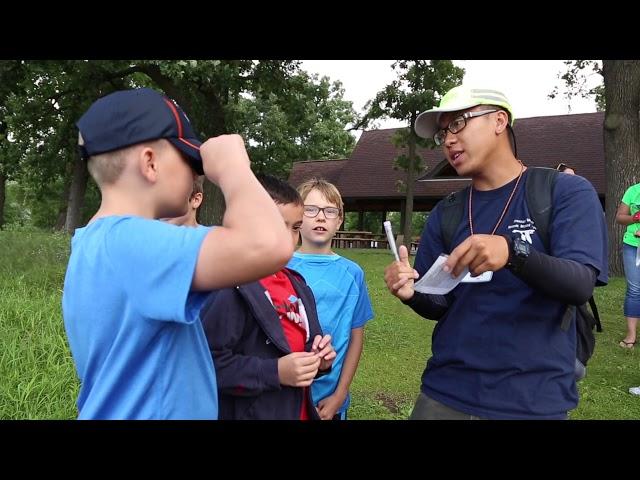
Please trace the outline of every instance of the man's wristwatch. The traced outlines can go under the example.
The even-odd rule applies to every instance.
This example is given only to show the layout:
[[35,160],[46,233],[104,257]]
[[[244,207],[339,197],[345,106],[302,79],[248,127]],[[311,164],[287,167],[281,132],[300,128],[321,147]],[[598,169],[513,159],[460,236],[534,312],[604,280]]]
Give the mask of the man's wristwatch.
[[519,273],[523,268],[530,253],[530,244],[518,237],[514,238],[505,234],[504,236],[507,241],[509,250],[509,257],[506,266],[506,268],[510,270],[514,273]]

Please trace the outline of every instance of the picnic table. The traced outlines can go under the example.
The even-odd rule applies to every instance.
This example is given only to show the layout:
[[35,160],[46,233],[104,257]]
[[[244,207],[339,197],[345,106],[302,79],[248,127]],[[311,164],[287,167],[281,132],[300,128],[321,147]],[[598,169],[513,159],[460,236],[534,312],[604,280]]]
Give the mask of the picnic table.
[[337,231],[332,241],[332,248],[389,248],[387,239],[385,234],[379,234],[368,231]]
[[415,254],[416,253],[420,243],[420,241],[418,238],[416,241],[412,241],[411,243],[410,254]]

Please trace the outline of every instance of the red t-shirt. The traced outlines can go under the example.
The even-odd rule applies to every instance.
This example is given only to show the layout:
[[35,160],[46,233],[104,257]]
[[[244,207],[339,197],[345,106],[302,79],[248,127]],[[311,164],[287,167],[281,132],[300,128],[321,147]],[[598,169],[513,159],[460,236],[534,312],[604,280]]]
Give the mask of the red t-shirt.
[[[284,272],[280,271],[259,281],[268,292],[275,309],[278,314],[282,328],[290,348],[292,352],[303,352],[305,344],[307,340],[307,327],[300,314],[299,304],[299,300],[291,282],[287,275]],[[300,420],[309,420],[307,394],[307,388],[304,386],[302,408],[300,414]]]

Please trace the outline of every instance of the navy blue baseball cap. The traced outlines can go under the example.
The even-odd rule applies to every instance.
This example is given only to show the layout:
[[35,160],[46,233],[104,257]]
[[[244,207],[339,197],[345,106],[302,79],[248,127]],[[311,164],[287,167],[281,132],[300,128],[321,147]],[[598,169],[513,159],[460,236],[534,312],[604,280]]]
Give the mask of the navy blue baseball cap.
[[144,142],[160,139],[165,139],[187,156],[191,166],[200,175],[204,174],[200,149],[202,142],[197,139],[189,120],[183,111],[176,102],[149,87],[115,92],[101,98],[92,104],[76,124],[80,132],[79,147],[82,158],[87,159],[91,156],[116,150]]

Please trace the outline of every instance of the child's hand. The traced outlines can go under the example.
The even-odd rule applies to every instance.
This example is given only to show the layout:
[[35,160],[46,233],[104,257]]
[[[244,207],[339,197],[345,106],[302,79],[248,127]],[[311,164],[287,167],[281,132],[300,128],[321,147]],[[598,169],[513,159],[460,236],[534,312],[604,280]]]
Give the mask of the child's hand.
[[311,351],[317,355],[321,360],[319,370],[326,370],[330,368],[337,354],[333,347],[331,343],[331,336],[326,334],[323,338],[319,335],[316,335],[313,342]]
[[249,168],[250,162],[246,150],[243,138],[239,135],[235,134],[229,134],[210,138],[201,145],[200,149],[205,175],[210,180],[219,186],[221,178],[225,175],[232,175],[237,174],[236,169],[243,166]]
[[321,360],[317,355],[311,352],[294,352],[278,359],[278,373],[280,384],[295,387],[306,387],[310,386],[317,373]]
[[332,420],[335,415],[344,402],[346,397],[337,393],[335,393],[321,400],[320,401],[317,406],[316,409],[319,415],[322,420]]

